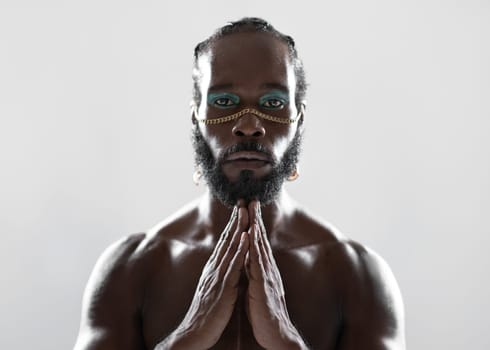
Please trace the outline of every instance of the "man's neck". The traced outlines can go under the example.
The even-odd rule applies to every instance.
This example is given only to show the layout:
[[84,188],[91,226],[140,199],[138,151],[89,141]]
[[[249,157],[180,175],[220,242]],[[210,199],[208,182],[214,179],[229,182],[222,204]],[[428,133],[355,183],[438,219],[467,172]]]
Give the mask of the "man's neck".
[[[205,194],[202,196],[198,206],[199,210],[199,222],[215,233],[215,239],[217,240],[219,236],[229,221],[233,208],[228,208],[210,193],[209,188],[208,188]],[[291,215],[294,209],[295,205],[293,200],[283,188],[272,202],[267,205],[261,207],[263,221],[268,232],[269,238],[273,234],[277,225],[287,217]]]

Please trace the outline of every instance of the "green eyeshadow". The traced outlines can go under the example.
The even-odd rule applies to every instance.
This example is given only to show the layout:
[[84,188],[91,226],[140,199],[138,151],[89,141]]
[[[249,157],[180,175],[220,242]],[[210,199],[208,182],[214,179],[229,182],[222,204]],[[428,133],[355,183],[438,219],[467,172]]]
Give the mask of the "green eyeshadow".
[[[274,90],[260,97],[259,102],[260,106],[267,109],[280,109],[282,108],[289,103],[289,98],[288,94],[282,91],[278,90]],[[265,106],[266,102],[271,100],[276,100],[282,102],[282,105],[277,107],[271,106]]]
[[208,93],[208,97],[207,98],[208,104],[214,106],[218,108],[230,108],[234,107],[239,104],[240,100],[239,96],[229,93]]

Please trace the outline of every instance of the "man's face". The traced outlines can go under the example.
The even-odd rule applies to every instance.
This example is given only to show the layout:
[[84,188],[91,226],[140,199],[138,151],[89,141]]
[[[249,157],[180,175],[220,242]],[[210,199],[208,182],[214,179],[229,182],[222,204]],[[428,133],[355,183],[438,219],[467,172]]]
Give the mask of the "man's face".
[[[201,167],[212,193],[226,205],[233,206],[240,197],[248,201],[255,198],[266,204],[272,201],[277,195],[284,181],[293,171],[298,160],[301,132],[297,123],[283,124],[263,119],[253,114],[246,114],[239,118],[222,124],[196,124],[193,133],[196,161]],[[200,85],[202,99],[198,109],[198,118],[214,119],[235,113],[245,108],[253,108],[273,116],[286,119],[296,117],[298,113],[294,97],[296,85],[294,70],[289,58],[287,45],[268,33],[245,32],[228,35],[220,39],[212,45],[209,51],[201,55],[198,65],[201,74]]]

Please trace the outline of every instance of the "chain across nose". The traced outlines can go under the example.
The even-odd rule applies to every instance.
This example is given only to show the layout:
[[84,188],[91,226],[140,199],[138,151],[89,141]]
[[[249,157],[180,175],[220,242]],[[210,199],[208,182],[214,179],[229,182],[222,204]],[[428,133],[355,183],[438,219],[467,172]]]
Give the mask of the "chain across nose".
[[235,124],[232,129],[232,133],[236,136],[243,136],[262,137],[265,135],[266,131],[258,117],[251,113],[247,113],[237,120]]
[[247,114],[252,114],[262,119],[267,120],[278,123],[285,124],[291,124],[297,121],[302,113],[300,113],[294,118],[283,118],[269,115],[265,113],[259,111],[253,108],[246,108],[238,112],[227,116],[225,116],[216,118],[212,118],[208,119],[207,118],[201,119],[202,118],[197,118],[198,121],[208,125],[219,124],[228,122],[239,118]]

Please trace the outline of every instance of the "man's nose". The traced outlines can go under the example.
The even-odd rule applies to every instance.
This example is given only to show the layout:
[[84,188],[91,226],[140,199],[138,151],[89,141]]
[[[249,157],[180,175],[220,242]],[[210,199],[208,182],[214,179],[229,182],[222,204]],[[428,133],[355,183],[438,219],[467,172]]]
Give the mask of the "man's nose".
[[235,136],[244,137],[244,136],[263,137],[265,134],[265,130],[261,122],[258,117],[250,113],[244,115],[238,119],[233,128],[232,131]]

